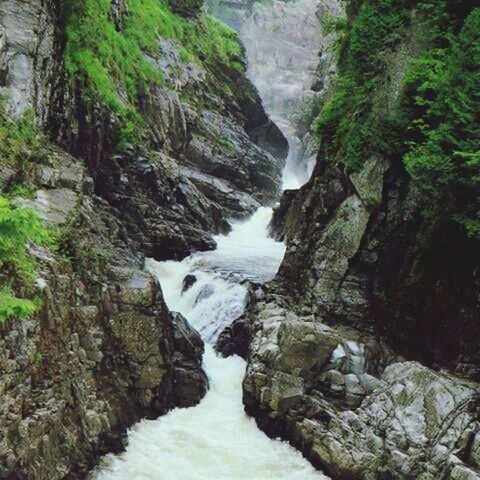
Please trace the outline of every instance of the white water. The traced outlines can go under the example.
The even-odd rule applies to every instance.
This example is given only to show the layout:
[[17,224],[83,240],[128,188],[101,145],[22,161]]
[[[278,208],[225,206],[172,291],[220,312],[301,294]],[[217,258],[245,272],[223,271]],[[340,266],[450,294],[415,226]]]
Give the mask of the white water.
[[[229,235],[216,237],[218,248],[214,251],[194,254],[180,262],[170,261],[165,262],[147,261],[147,268],[159,278],[166,302],[170,309],[182,313],[199,332],[206,343],[204,366],[210,380],[210,390],[198,406],[186,409],[176,409],[154,421],[143,420],[129,431],[127,450],[119,455],[107,455],[91,476],[92,480],[310,480],[329,479],[319,472],[296,450],[283,441],[269,439],[244,412],[242,401],[242,385],[246,364],[240,357],[218,358],[211,347],[220,332],[243,312],[245,306],[246,288],[242,283],[245,279],[263,283],[274,277],[283,258],[286,246],[268,237],[267,227],[272,215],[272,209],[261,207],[247,222],[234,224]],[[298,95],[310,80],[312,59],[310,50],[301,45],[307,54],[302,62],[294,62],[295,55],[291,56],[288,67],[279,62],[264,71],[260,68],[263,52],[279,42],[265,37],[262,25],[251,25],[247,35],[242,35],[250,57],[249,74],[266,102],[267,110],[289,139],[290,151],[283,177],[283,188],[299,188],[308,178],[312,169],[299,166],[302,147],[297,145],[289,118],[299,100]],[[286,17],[295,16],[304,29],[311,12],[305,12],[305,6],[311,6],[312,0],[296,0],[295,10],[284,12]],[[265,87],[264,76],[276,78],[284,95],[270,95]],[[183,280],[187,274],[195,275],[197,281],[182,294]],[[288,82],[281,86],[280,77],[288,72]],[[296,35],[295,40],[300,45],[303,35]],[[289,82],[297,89],[287,88]],[[261,44],[262,39],[271,45]],[[304,75],[308,68],[308,78]]]
[[296,134],[298,119],[306,104],[313,100],[315,94],[311,89],[319,59],[318,54],[322,46],[322,40],[320,19],[317,14],[319,5],[319,0],[307,0],[283,1],[273,0],[269,2],[256,2],[253,7],[253,14],[245,19],[240,32],[241,39],[246,49],[248,61],[248,76],[257,87],[267,112],[289,141],[289,152],[282,178],[284,189],[298,189],[309,180],[316,158],[305,156],[305,146],[302,141]]
[[[210,388],[206,396],[198,406],[186,409],[177,409],[154,421],[143,420],[130,430],[127,450],[119,455],[108,455],[91,477],[96,480],[308,480],[327,478],[311,466],[299,452],[284,442],[270,439],[256,427],[255,421],[244,413],[242,401],[242,382],[245,371],[245,363],[240,357],[220,358],[214,353],[211,343],[222,329],[240,315],[244,308],[246,289],[240,282],[246,279],[266,281],[274,276],[283,257],[285,246],[267,236],[267,226],[271,216],[271,209],[261,207],[247,222],[234,224],[229,236],[217,236],[218,250],[195,254],[180,262],[170,261],[164,262],[148,261],[148,269],[160,279],[165,299],[170,309],[182,313],[196,329],[200,331],[207,344],[204,359],[204,367],[209,377]],[[197,282],[182,294],[183,280],[188,273],[197,276]],[[199,301],[199,295],[207,290],[212,293]]]

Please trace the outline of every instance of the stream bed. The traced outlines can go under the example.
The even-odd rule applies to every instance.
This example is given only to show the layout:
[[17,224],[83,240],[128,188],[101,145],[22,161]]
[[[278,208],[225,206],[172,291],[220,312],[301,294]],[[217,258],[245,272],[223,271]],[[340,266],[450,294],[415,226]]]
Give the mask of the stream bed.
[[[256,427],[255,420],[245,414],[242,402],[242,385],[246,364],[240,357],[221,358],[214,353],[213,345],[220,332],[244,311],[247,291],[243,281],[267,282],[275,276],[285,253],[285,245],[268,237],[268,227],[272,214],[272,208],[261,207],[247,221],[234,223],[229,234],[216,236],[217,249],[209,252],[196,253],[180,262],[147,260],[147,269],[159,279],[166,302],[170,310],[180,312],[201,335],[205,343],[204,368],[209,378],[210,389],[199,405],[188,409],[175,409],[159,419],[141,421],[129,430],[127,451],[118,455],[107,455],[91,476],[91,480],[309,480],[329,478],[317,470],[295,449],[285,442],[271,439]],[[311,0],[297,0],[288,4],[274,1],[275,12],[258,10],[250,19],[246,17],[241,36],[247,52],[249,77],[258,89],[269,115],[279,126],[289,142],[290,151],[283,174],[283,188],[299,188],[308,178],[312,168],[311,160],[304,160],[292,119],[306,98],[304,92],[308,92],[318,58],[318,25],[315,17],[316,3]],[[186,275],[195,276],[195,282],[187,289],[183,288]],[[283,29],[275,23],[281,21]]]
[[[148,269],[160,279],[166,302],[170,309],[182,313],[201,334],[206,344],[204,367],[209,379],[210,387],[208,393],[198,406],[185,409],[175,409],[159,419],[139,422],[129,432],[127,450],[119,455],[107,455],[90,478],[98,480],[310,480],[327,478],[319,472],[296,450],[285,442],[271,439],[257,428],[255,420],[245,414],[242,402],[242,382],[246,365],[243,359],[235,356],[225,359],[215,355],[212,344],[220,331],[242,313],[245,302],[246,289],[240,282],[246,279],[265,282],[274,276],[283,257],[285,246],[268,237],[267,228],[272,209],[262,207],[247,222],[234,224],[230,235],[217,237],[218,247],[215,251],[194,254],[181,262],[169,261],[164,262],[148,261]],[[183,281],[186,275],[194,275],[197,280],[191,287],[182,293]]]

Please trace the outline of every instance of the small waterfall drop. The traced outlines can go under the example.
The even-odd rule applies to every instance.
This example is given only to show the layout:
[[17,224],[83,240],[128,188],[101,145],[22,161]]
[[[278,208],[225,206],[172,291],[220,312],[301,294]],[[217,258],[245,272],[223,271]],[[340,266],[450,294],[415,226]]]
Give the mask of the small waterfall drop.
[[300,119],[305,113],[305,107],[313,101],[315,94],[312,88],[324,40],[321,34],[321,23],[318,14],[319,0],[302,0],[288,1],[274,0],[270,2],[262,2],[254,3],[251,14],[245,18],[240,30],[240,35],[246,50],[248,61],[248,76],[257,88],[264,104],[265,109],[272,119],[279,127],[289,142],[289,152],[282,178],[284,190],[300,188],[310,178],[316,157],[306,155],[306,146],[298,136],[297,127]]
[[[119,455],[107,455],[90,478],[94,480],[319,480],[328,478],[315,469],[299,452],[285,442],[270,439],[256,427],[255,420],[245,414],[242,402],[242,383],[246,365],[243,359],[235,356],[225,359],[218,357],[213,350],[212,343],[222,329],[242,313],[245,305],[246,287],[241,284],[243,280],[266,281],[273,278],[284,255],[285,245],[269,238],[267,228],[272,212],[269,208],[261,207],[247,222],[234,224],[229,235],[217,237],[218,247],[216,251],[197,253],[179,262],[172,261],[160,262],[149,260],[146,267],[159,278],[166,302],[170,309],[182,313],[201,334],[206,343],[204,367],[209,377],[210,390],[198,406],[186,409],[176,409],[156,420],[144,420],[129,430],[127,450]],[[194,284],[185,290],[183,281],[188,274],[195,277]]]
[[[244,412],[242,401],[242,385],[246,364],[240,357],[221,358],[216,355],[212,346],[219,333],[244,311],[247,291],[243,281],[267,282],[275,276],[285,253],[285,245],[269,238],[268,227],[272,214],[272,208],[261,207],[245,222],[233,223],[230,234],[216,236],[217,250],[196,253],[180,262],[173,261],[159,262],[149,259],[146,268],[159,279],[166,303],[171,310],[179,312],[199,331],[205,342],[204,368],[209,378],[210,386],[208,393],[198,406],[185,409],[175,409],[159,419],[141,421],[129,431],[126,451],[119,455],[107,455],[91,475],[90,480],[322,480],[329,479],[316,469],[296,450],[285,442],[268,438]],[[314,41],[305,41],[304,34],[315,28],[316,20],[310,17],[315,14],[313,0],[300,0],[284,3],[273,0],[274,7],[283,11],[283,20],[295,34],[289,39],[283,35],[281,42],[267,33],[266,27],[274,34],[281,32],[265,12],[245,25],[241,35],[246,47],[249,60],[249,77],[256,85],[270,115],[278,124],[289,141],[290,150],[283,176],[283,189],[298,188],[307,181],[313,168],[314,159],[303,160],[304,152],[290,117],[300,107],[311,84],[317,47]],[[183,284],[187,274],[191,280],[188,288]]]

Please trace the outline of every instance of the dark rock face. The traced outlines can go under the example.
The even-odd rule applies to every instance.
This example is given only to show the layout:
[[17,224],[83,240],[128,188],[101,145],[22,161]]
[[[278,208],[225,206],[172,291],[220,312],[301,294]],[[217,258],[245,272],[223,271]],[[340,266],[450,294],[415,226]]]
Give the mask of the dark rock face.
[[[118,213],[137,249],[159,260],[183,258],[196,250],[207,250],[216,247],[211,235],[228,232],[227,218],[247,216],[262,204],[272,204],[278,196],[282,170],[288,146],[284,137],[263,111],[258,94],[242,73],[220,65],[217,71],[206,71],[196,65],[183,63],[177,45],[167,39],[159,40],[162,53],[150,60],[162,70],[168,84],[164,89],[154,88],[139,100],[139,108],[146,123],[149,138],[145,140],[145,147],[132,147],[124,153],[116,152],[109,133],[118,120],[99,105],[93,105],[78,92],[65,91],[65,80],[60,77],[55,89],[55,96],[50,105],[48,123],[50,129],[68,150],[85,159],[95,183],[95,192],[107,200]],[[222,86],[230,83],[235,94],[225,93]],[[213,83],[218,95],[211,93]]]
[[204,4],[203,0],[169,0],[169,4],[174,12],[182,15],[188,17],[197,15],[201,10]]
[[169,312],[163,301],[157,280],[143,270],[143,260],[129,248],[126,233],[106,202],[89,194],[90,180],[79,162],[56,148],[44,153],[42,164],[30,164],[27,181],[38,186],[35,200],[18,200],[23,204],[38,211],[46,223],[67,228],[61,249],[63,255],[40,249],[32,250],[40,265],[37,288],[44,301],[41,313],[26,321],[10,321],[0,326],[0,388],[2,392],[0,403],[0,477],[7,479],[47,479],[82,478],[102,454],[123,449],[125,429],[145,416],[153,418],[176,406],[196,405],[206,392],[207,379],[201,368],[203,341],[184,319]]
[[237,319],[230,325],[225,328],[220,334],[215,344],[215,350],[225,357],[233,355],[238,355],[247,361],[252,338],[255,332],[254,328],[255,318],[255,314],[258,310],[258,305],[261,301],[263,297],[263,291],[258,284],[250,284],[248,290],[247,301],[244,314]]
[[[289,246],[279,274],[283,287],[304,307],[332,322],[340,322],[368,331],[375,331],[390,338],[393,346],[418,355],[430,365],[439,364],[478,379],[479,367],[476,352],[479,325],[472,319],[480,317],[478,302],[478,281],[475,267],[480,261],[473,243],[455,234],[455,228],[442,239],[438,239],[438,254],[432,252],[430,257],[417,257],[417,240],[428,226],[421,218],[422,200],[401,167],[379,157],[372,157],[359,173],[349,176],[334,168],[317,169],[315,178],[291,201],[284,218],[284,230]],[[281,228],[276,228],[278,237],[282,236]]]
[[195,275],[188,274],[190,275],[186,275],[182,283],[182,294],[192,287],[195,283],[196,283],[197,279]]

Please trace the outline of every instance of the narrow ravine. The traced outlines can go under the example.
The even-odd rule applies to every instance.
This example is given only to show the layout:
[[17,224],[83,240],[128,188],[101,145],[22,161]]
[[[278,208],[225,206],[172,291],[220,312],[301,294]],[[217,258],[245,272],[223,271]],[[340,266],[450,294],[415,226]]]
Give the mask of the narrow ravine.
[[[285,442],[271,439],[256,427],[255,420],[245,414],[242,402],[242,385],[246,364],[240,357],[220,358],[215,353],[212,346],[220,332],[243,312],[247,290],[243,281],[267,282],[275,276],[285,253],[285,245],[268,237],[268,227],[272,214],[272,208],[262,207],[244,223],[232,223],[232,232],[215,237],[218,247],[215,251],[196,253],[180,262],[173,261],[159,262],[147,260],[147,269],[159,278],[167,305],[173,311],[180,312],[200,333],[205,342],[204,368],[209,378],[210,387],[206,396],[198,406],[186,409],[177,409],[156,420],[144,420],[129,430],[127,450],[119,455],[107,455],[91,476],[91,480],[266,480],[328,479],[318,471],[295,449]],[[300,34],[282,45],[272,36],[264,35],[265,23],[276,17],[267,17],[259,21],[246,21],[242,36],[249,61],[249,77],[257,86],[270,116],[276,121],[289,141],[290,151],[283,177],[283,188],[297,188],[308,179],[308,165],[301,161],[290,115],[300,107],[303,98],[300,94],[312,80],[316,54],[315,43],[307,45]],[[304,25],[310,15],[313,3],[308,0],[300,0],[293,5],[292,14],[296,15],[289,25],[295,25],[296,20]],[[274,62],[263,68],[268,50],[275,45],[276,56],[289,55],[296,61]],[[265,78],[271,75],[277,80],[281,90],[272,90]],[[278,33],[274,25],[269,25],[271,31]],[[286,77],[288,66],[293,67]]]
[[[200,331],[206,343],[204,367],[209,377],[210,389],[200,405],[187,409],[177,409],[154,421],[142,421],[130,430],[127,451],[118,456],[108,455],[92,478],[98,480],[158,480],[163,479],[210,480],[323,479],[327,477],[316,471],[300,453],[284,442],[269,439],[244,412],[242,402],[242,383],[246,363],[239,357],[224,359],[216,356],[212,344],[219,332],[243,311],[246,292],[246,288],[239,283],[244,280],[266,281],[274,276],[284,254],[284,244],[273,241],[266,233],[272,210],[262,207],[246,223],[233,225],[233,231],[227,236],[217,237],[218,247],[217,251],[195,254],[181,262],[148,262],[148,269],[159,277],[169,309],[182,313],[196,329]],[[182,294],[185,275],[194,275],[197,281]]]
[[254,4],[252,14],[246,17],[240,32],[249,63],[247,75],[257,88],[262,99],[265,109],[273,121],[277,124],[289,143],[289,151],[282,179],[284,189],[297,189],[307,181],[312,172],[316,156],[306,154],[305,146],[297,135],[298,122],[306,107],[316,94],[312,89],[323,41],[321,24],[318,15],[319,2],[315,0],[297,0],[290,2],[273,0],[266,4],[260,2]]

